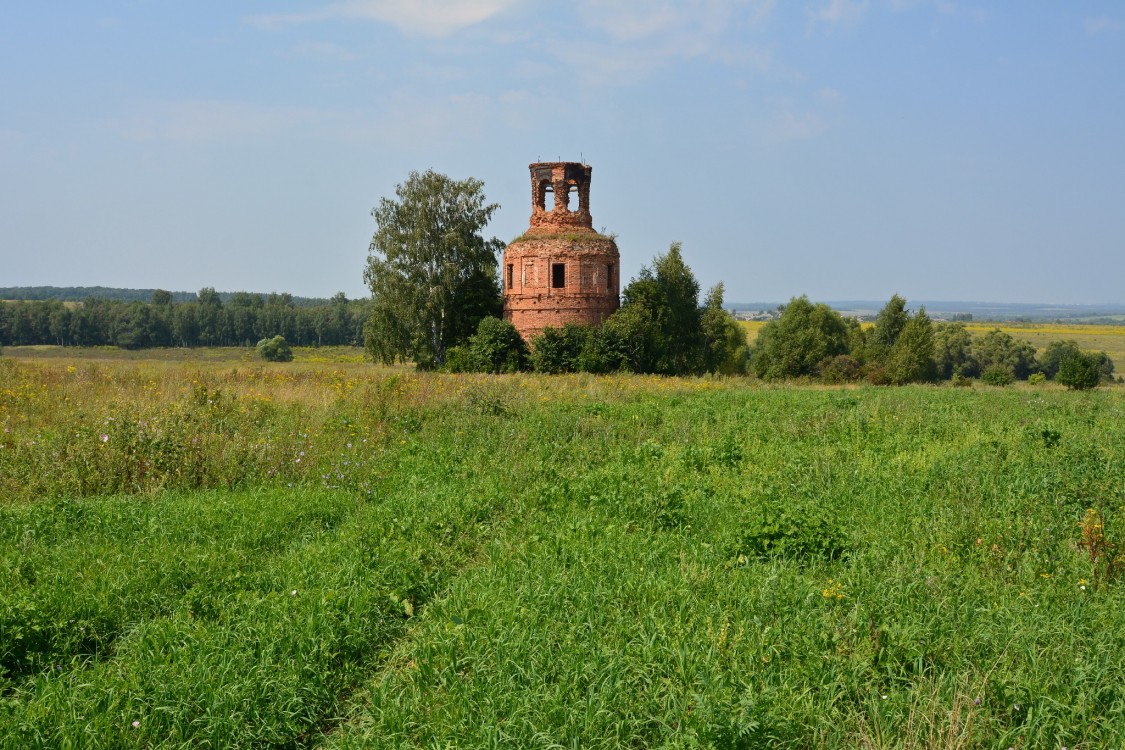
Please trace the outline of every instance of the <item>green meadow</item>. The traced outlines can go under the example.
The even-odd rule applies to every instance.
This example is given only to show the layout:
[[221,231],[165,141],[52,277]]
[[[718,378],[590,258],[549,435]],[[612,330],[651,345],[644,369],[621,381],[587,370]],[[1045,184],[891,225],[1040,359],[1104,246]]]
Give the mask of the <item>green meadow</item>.
[[8,348],[0,365],[0,748],[841,748],[1105,748],[1125,745],[1125,388],[1070,392],[1056,386],[851,388],[766,386],[750,379],[430,374],[306,356],[283,366],[241,360],[25,355]]

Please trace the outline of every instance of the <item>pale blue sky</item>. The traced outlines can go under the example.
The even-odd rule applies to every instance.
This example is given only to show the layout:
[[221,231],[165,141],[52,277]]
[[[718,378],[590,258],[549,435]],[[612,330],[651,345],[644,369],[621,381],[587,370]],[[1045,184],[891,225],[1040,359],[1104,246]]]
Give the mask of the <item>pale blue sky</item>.
[[627,277],[677,239],[703,286],[725,281],[728,301],[783,300],[805,292],[815,299],[945,299],[1079,303],[1125,302],[1125,4],[1120,2],[888,0],[670,0],[534,2],[526,0],[347,0],[340,2],[55,2],[6,3],[0,34],[0,285],[89,285],[291,292],[302,296],[363,295],[362,271],[373,224],[369,209],[416,168],[484,179],[488,198],[501,204],[490,232],[508,241],[526,228],[530,211],[528,162],[583,157],[593,165],[592,208],[595,226],[617,233]]

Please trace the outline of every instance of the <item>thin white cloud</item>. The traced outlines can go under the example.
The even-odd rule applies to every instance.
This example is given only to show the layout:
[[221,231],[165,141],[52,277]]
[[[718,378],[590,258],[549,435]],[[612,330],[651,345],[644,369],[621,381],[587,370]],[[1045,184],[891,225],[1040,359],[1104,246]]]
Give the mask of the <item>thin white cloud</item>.
[[865,14],[869,6],[868,0],[830,0],[827,5],[807,12],[810,25],[823,24],[830,27],[855,25]]
[[517,99],[507,95],[499,100],[477,93],[425,96],[411,89],[404,89],[368,106],[344,108],[273,106],[241,101],[193,100],[138,102],[124,117],[109,123],[111,129],[125,140],[172,143],[190,147],[233,142],[263,143],[278,139],[307,139],[311,141],[352,142],[384,148],[423,150],[480,137],[497,115],[506,116],[517,110]]
[[143,141],[168,141],[185,143],[223,141],[263,137],[296,130],[323,122],[327,113],[318,109],[287,106],[273,107],[238,101],[206,100],[179,100],[175,101],[145,101],[137,103],[126,116],[111,125],[125,139]]
[[641,39],[665,32],[675,27],[680,16],[673,2],[654,2],[641,4],[617,0],[606,2],[592,2],[588,0],[579,6],[579,15],[588,26],[601,30],[622,41]]
[[588,42],[576,43],[564,40],[550,42],[548,48],[555,57],[576,70],[584,84],[594,86],[621,86],[634,84],[644,79],[651,71],[665,65],[670,56],[666,52],[643,48],[634,48],[617,45]]
[[329,61],[350,61],[356,59],[355,53],[334,43],[321,41],[305,40],[295,45],[294,52],[301,57],[316,58]]
[[571,39],[553,39],[548,48],[556,57],[576,69],[586,85],[628,85],[643,79],[652,72],[678,60],[706,57],[734,67],[768,68],[772,63],[772,54],[749,43],[741,32],[763,26],[769,20],[775,0],[653,0],[643,3],[626,0],[582,0],[577,9],[580,20],[589,28],[608,36],[608,41],[591,38],[578,41]]
[[753,140],[766,145],[780,145],[793,142],[810,140],[817,137],[829,129],[828,123],[817,114],[808,112],[802,113],[794,112],[790,104],[786,104],[769,118],[753,121],[748,124],[748,133]]
[[1092,36],[1105,33],[1115,33],[1125,30],[1125,21],[1118,19],[1108,17],[1089,18],[1085,22],[1086,33]]
[[516,4],[517,0],[347,0],[306,12],[257,15],[247,18],[249,22],[262,27],[272,27],[321,21],[340,20],[362,20],[386,23],[394,26],[404,33],[412,35],[444,36],[485,21]]
[[774,6],[774,0],[648,0],[642,3],[634,0],[585,0],[578,5],[579,16],[587,26],[607,33],[618,41],[632,41],[675,32],[700,35],[717,36],[737,21],[753,26],[761,25],[769,19]]
[[892,11],[897,12],[909,11],[918,8],[930,8],[941,17],[964,17],[978,23],[983,23],[987,20],[988,12],[983,8],[972,6],[967,6],[962,3],[951,0],[889,0],[889,6]]

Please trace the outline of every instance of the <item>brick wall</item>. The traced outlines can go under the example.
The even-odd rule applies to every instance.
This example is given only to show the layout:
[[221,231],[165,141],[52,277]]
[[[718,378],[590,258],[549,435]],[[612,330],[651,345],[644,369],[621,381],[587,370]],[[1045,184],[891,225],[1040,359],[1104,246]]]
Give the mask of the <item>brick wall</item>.
[[568,322],[599,324],[619,307],[620,257],[615,241],[594,232],[589,207],[590,166],[582,164],[559,162],[530,164],[532,183],[532,215],[528,231],[505,249],[502,265],[502,278],[504,289],[504,317],[512,322],[527,341],[547,327],[560,327]]

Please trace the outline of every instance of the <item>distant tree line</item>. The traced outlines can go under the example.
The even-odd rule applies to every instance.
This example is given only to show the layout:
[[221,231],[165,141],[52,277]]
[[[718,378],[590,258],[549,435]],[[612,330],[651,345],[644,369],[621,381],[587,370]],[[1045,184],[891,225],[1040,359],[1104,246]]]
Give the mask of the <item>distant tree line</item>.
[[823,303],[812,303],[804,296],[793,299],[782,308],[780,316],[763,326],[751,351],[752,371],[762,379],[812,378],[831,383],[866,381],[879,386],[945,380],[965,383],[974,377],[992,385],[1004,385],[1015,380],[1052,379],[1074,388],[1089,388],[1112,378],[1114,364],[1105,352],[1083,352],[1073,340],[1051,342],[1041,354],[1031,343],[996,329],[974,339],[962,322],[934,323],[922,308],[912,314],[906,307],[906,300],[895,294],[879,313],[872,328],[864,329],[856,319],[845,318]]
[[91,297],[80,303],[68,303],[57,299],[0,302],[0,344],[10,345],[115,346],[131,349],[154,347],[254,346],[260,340],[280,336],[292,344],[306,346],[363,344],[363,330],[371,307],[368,300],[348,300],[342,291],[320,306],[299,307],[290,294],[229,293],[225,302],[213,288],[201,289],[193,302],[176,302],[171,291],[153,290],[149,302],[130,302]]
[[[58,300],[66,302],[83,302],[91,298],[127,302],[149,302],[155,293],[165,293],[158,289],[122,288],[98,286],[59,287],[55,286],[21,286],[19,287],[0,287],[0,300]],[[290,296],[292,302],[295,307],[318,307],[327,304],[329,300],[325,298]],[[170,292],[173,302],[190,302],[199,301],[197,292],[181,291]],[[217,292],[221,301],[227,303],[233,296],[246,294],[246,292],[221,292]]]

